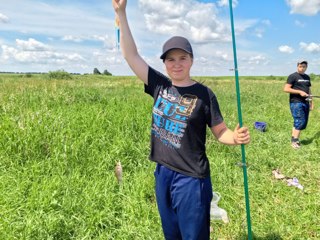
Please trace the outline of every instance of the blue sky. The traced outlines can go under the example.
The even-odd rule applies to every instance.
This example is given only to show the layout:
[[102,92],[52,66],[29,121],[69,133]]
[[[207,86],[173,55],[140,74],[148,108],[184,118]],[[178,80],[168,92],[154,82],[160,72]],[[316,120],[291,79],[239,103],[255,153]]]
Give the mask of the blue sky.
[[[114,14],[111,4],[111,0],[11,0],[9,1],[0,1],[0,71],[27,72],[45,72],[63,69],[68,72],[91,73],[96,66],[101,72],[106,69],[114,75],[134,75],[128,67],[116,47],[114,20]],[[296,62],[301,59],[307,59],[309,63],[308,73],[320,74],[320,0],[233,0],[234,26],[235,24],[239,75],[287,75],[296,70]],[[159,58],[163,43],[173,35],[182,35],[189,39],[193,47],[195,55],[194,64],[191,74],[195,76],[219,76],[233,75],[233,59],[228,0],[128,0],[127,12],[130,26],[140,53],[152,67],[164,72],[163,62]]]

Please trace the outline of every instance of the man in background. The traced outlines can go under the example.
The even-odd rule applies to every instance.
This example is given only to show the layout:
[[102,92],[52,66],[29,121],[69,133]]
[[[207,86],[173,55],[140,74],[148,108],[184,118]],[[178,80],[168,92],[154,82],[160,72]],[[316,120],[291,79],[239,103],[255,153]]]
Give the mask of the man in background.
[[309,111],[313,109],[313,104],[308,97],[311,93],[311,83],[309,75],[305,74],[308,66],[308,62],[306,60],[302,60],[297,63],[297,71],[289,75],[286,83],[283,90],[291,95],[289,95],[290,108],[293,119],[294,120],[293,125],[291,140],[291,146],[295,149],[300,149],[300,141],[299,139],[301,131],[305,129],[307,126],[309,114]]

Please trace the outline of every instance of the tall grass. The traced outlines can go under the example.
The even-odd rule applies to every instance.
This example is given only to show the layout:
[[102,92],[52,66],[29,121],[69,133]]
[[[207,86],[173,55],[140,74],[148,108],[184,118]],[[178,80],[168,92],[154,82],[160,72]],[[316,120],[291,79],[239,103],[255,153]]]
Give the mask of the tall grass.
[[[70,79],[50,79],[45,75],[34,75],[27,77],[16,75],[0,75],[0,239],[163,239],[160,221],[155,200],[153,172],[155,165],[148,160],[152,99],[143,92],[143,85],[134,77],[116,77],[89,75],[85,76],[74,76]],[[281,79],[259,79],[252,78],[240,78],[243,120],[250,129],[253,143],[246,147],[253,235],[255,239],[320,239],[319,219],[320,205],[320,156],[319,103],[315,100],[315,110],[311,113],[309,126],[301,135],[303,147],[299,150],[293,150],[290,145],[290,135],[292,123],[288,105],[288,95],[282,92],[285,80]],[[246,234],[246,218],[242,170],[237,164],[241,159],[239,147],[232,147],[219,144],[208,131],[207,147],[214,190],[223,195],[218,205],[227,210],[230,220],[228,224],[212,220],[212,239],[244,239]],[[198,77],[197,79],[212,88],[218,98],[227,125],[232,128],[237,124],[236,99],[233,79],[229,78]],[[286,176],[298,178],[305,190],[287,186],[286,181],[274,180],[271,171],[278,167]],[[124,173],[123,183],[119,186],[114,175],[114,166],[117,161],[121,161]],[[254,121],[265,121],[268,125],[268,131],[262,134],[253,128]],[[313,82],[313,94],[319,93],[319,82]]]

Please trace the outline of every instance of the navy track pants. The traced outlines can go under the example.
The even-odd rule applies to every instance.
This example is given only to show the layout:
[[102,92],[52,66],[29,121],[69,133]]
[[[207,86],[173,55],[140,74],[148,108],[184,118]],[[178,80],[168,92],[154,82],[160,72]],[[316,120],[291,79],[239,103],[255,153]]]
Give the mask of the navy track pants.
[[154,174],[156,183],[156,197],[164,234],[166,240],[209,240],[210,234],[210,205],[212,197],[212,186],[210,176],[204,179],[187,176],[167,168],[159,164],[158,163]]

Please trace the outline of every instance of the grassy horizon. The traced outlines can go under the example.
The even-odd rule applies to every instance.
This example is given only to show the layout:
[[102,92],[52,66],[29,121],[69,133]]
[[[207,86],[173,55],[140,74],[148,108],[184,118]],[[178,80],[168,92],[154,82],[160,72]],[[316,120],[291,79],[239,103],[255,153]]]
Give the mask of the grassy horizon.
[[[143,84],[134,77],[124,77],[89,75],[74,76],[67,80],[48,79],[45,75],[0,75],[0,192],[0,239],[142,239],[159,240],[163,237],[155,199],[153,172],[156,165],[148,160],[152,99],[143,92]],[[315,109],[311,112],[308,128],[301,133],[302,148],[294,151],[289,144],[292,122],[288,102],[288,95],[282,91],[286,78],[240,77],[241,102],[244,124],[250,128],[252,143],[246,147],[252,228],[254,239],[264,240],[279,239],[320,239],[320,218],[317,213],[320,209],[320,121],[320,100],[315,99]],[[212,221],[212,239],[246,239],[246,218],[242,168],[237,166],[241,159],[240,147],[220,145],[208,131],[207,148],[214,190],[222,195],[219,205],[228,212],[230,223],[224,224],[219,221]],[[217,97],[226,123],[232,130],[237,122],[236,96],[233,77],[193,77],[213,89]],[[304,187],[304,191],[290,186],[284,181],[274,179],[272,172],[277,167],[286,177],[297,177]],[[115,163],[120,160],[123,166],[123,183],[119,186],[114,175]],[[268,132],[262,133],[253,128],[254,121],[265,121],[268,125]],[[313,95],[319,95],[320,81],[316,80],[312,82]]]

